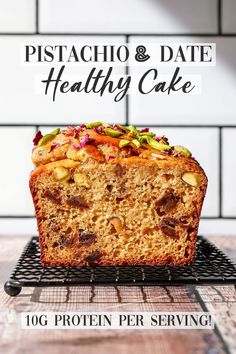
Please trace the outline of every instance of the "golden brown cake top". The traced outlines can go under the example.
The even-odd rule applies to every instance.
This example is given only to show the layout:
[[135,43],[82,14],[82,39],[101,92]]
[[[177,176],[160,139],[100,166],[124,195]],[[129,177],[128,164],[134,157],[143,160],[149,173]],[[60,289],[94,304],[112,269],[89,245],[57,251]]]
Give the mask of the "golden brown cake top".
[[32,160],[35,165],[43,165],[53,161],[65,159],[70,159],[76,161],[85,161],[89,156],[101,162],[109,161],[117,158],[127,158],[133,156],[138,156],[147,159],[170,159],[174,158],[191,160],[196,163],[195,159],[191,156],[191,152],[186,148],[182,146],[173,146],[169,144],[168,139],[164,136],[158,136],[147,128],[138,129],[133,125],[128,126],[109,124],[98,122],[94,122],[86,124],[82,124],[78,126],[69,126],[65,129],[61,130],[58,128],[50,133],[43,136],[39,130],[33,141],[35,146],[32,153]]

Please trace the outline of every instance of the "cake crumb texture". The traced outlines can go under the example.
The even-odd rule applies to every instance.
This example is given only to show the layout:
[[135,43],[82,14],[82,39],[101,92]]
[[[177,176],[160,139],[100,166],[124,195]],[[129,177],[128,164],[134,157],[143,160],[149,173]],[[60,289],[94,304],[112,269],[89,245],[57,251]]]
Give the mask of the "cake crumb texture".
[[[39,173],[32,174],[30,184],[37,213],[37,217],[40,236],[42,264],[47,265],[87,265],[91,264],[108,265],[124,265],[143,264],[150,265],[171,264],[176,265],[193,263],[198,225],[204,190],[204,176],[201,176],[203,185],[197,188],[186,184],[180,177],[186,169],[185,165],[170,167],[167,161],[151,162],[143,162],[135,157],[128,160],[121,160],[106,164],[101,164],[92,159],[84,164],[78,163],[77,167],[69,168],[70,179],[64,182],[56,181],[53,175],[53,168],[43,170]],[[74,180],[76,175],[85,176],[85,180],[89,181],[89,185],[77,186]]]

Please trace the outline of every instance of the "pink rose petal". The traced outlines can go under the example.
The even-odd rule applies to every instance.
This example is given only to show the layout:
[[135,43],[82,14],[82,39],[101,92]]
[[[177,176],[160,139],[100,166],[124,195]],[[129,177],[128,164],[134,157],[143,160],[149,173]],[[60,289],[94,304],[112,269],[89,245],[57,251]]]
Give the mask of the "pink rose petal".
[[38,143],[43,136],[41,132],[42,131],[38,131],[33,140],[33,142],[34,146],[38,145]]
[[89,136],[87,132],[82,138],[80,141],[80,148],[86,147],[85,146],[87,143],[89,139]]

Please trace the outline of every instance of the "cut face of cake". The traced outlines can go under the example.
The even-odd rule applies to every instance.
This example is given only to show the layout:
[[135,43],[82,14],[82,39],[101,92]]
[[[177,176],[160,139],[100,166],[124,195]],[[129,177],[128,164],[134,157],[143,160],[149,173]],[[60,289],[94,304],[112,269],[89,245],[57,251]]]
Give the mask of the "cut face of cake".
[[32,173],[30,179],[30,187],[35,207],[40,239],[41,261],[44,266],[117,265],[186,265],[194,262],[196,241],[201,210],[207,186],[207,179],[204,172],[186,147],[180,146],[170,146],[166,137],[158,137],[147,129],[139,130],[133,126],[127,127],[96,122],[75,127],[69,127],[62,131],[57,129],[43,137],[39,132],[34,140],[36,146],[33,150],[33,161],[37,167]]

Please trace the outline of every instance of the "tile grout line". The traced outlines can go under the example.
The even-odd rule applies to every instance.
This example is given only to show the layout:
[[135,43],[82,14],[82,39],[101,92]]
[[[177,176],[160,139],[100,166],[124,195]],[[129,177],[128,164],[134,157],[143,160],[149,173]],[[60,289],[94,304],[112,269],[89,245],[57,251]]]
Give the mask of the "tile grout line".
[[[109,37],[114,36],[114,37],[118,36],[122,36],[145,37],[201,37],[236,37],[236,33],[140,33],[110,33],[112,32],[108,33],[103,32],[99,33],[75,32],[66,32],[68,33],[62,32],[36,32],[38,33],[32,32],[0,32],[0,36],[32,36],[37,34],[41,36],[86,36],[90,37],[95,36],[93,37],[100,36]],[[221,26],[221,20],[220,22],[220,28]]]
[[[149,123],[144,124],[140,124],[136,123],[135,125],[138,127],[163,128],[171,128],[178,129],[187,128],[185,129],[191,128],[214,129],[219,128],[217,129],[226,128],[236,128],[236,125],[218,125],[198,124],[180,124],[176,125],[172,124],[147,124]],[[45,123],[41,122],[43,123],[15,123],[11,124],[7,123],[0,123],[0,128],[3,127],[7,127],[11,128],[18,127],[37,127],[41,126],[46,127],[59,127],[57,126],[67,127],[68,125],[69,124],[65,124],[57,123],[58,124],[52,123]],[[121,124],[118,121],[117,124]],[[75,124],[77,123],[73,123],[71,124]]]
[[[129,125],[129,94],[126,94],[125,101],[125,125]],[[129,62],[127,62],[125,69],[125,73],[128,77],[129,73]],[[126,38],[125,42],[128,46],[129,42],[129,35],[126,35],[125,40]]]
[[218,35],[220,35],[221,37],[222,33],[222,1],[220,0],[218,0],[217,7],[218,23]]
[[222,191],[223,187],[222,176],[222,160],[223,156],[222,151],[222,127],[220,127],[219,130],[219,164],[219,217],[222,218],[222,208],[223,210],[222,201],[222,195],[223,197]]
[[39,0],[35,0],[35,34],[39,34]]

